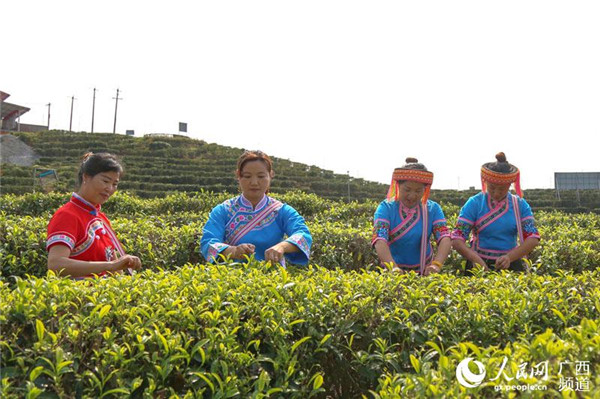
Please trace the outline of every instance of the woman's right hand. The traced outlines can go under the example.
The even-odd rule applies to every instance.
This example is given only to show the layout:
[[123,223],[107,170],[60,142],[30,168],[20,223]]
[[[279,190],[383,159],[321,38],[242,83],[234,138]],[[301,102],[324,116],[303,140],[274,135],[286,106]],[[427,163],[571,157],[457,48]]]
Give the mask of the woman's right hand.
[[484,268],[483,269],[487,271],[489,269],[485,261],[478,255],[477,255],[474,262],[472,263],[477,264]]
[[137,256],[129,255],[125,255],[113,262],[113,271],[116,271],[128,269],[132,269],[137,270],[141,268],[141,260]]
[[241,244],[237,246],[234,246],[231,255],[232,258],[236,259],[240,259],[244,258],[244,254],[249,256],[255,253],[255,246],[252,244]]

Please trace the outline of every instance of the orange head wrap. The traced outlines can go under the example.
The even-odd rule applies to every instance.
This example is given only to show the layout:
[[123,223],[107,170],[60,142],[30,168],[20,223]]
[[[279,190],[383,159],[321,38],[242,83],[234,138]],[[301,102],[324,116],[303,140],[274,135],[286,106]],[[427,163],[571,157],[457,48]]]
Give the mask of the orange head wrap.
[[[515,184],[515,190],[518,196],[523,198],[520,182],[520,170],[515,166],[510,164],[506,161],[506,157],[504,153],[501,152],[496,155],[497,162],[484,164],[481,169],[482,192],[487,192],[487,183],[506,185]],[[491,169],[492,167],[502,163],[508,164],[509,171],[505,172],[498,172]]]
[[[433,180],[433,173],[422,169],[412,169],[403,167],[401,168],[396,168],[394,171],[391,183],[386,197],[389,200],[397,200],[399,197],[399,186],[398,182],[405,181],[412,181],[425,184],[425,191],[421,201],[426,204],[429,196],[430,190]],[[406,163],[414,163],[419,162],[413,158],[407,158]]]

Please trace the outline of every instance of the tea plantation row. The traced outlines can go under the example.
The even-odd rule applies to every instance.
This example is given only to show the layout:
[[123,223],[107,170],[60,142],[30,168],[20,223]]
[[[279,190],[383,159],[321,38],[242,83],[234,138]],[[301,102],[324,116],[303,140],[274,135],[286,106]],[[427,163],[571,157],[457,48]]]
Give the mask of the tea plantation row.
[[[524,393],[526,397],[592,397],[600,395],[600,215],[537,212],[535,216],[543,240],[532,256],[533,274],[479,273],[472,277],[461,277],[462,261],[453,253],[440,275],[420,278],[412,274],[400,275],[381,271],[369,243],[372,215],[378,202],[344,203],[296,192],[276,196],[304,214],[314,239],[311,267],[282,269],[263,263],[206,265],[196,249],[209,209],[229,196],[204,192],[145,199],[118,192],[104,207],[127,251],[140,256],[145,269],[135,275],[79,282],[46,275],[45,228],[53,212],[68,199],[68,194],[32,194],[0,197],[0,371],[0,397],[123,397],[144,398],[191,397],[389,398],[408,397],[512,397],[510,392],[497,392],[498,384],[537,384],[547,390]],[[483,363],[487,377],[476,388],[467,388],[456,382],[457,365],[469,356]],[[583,382],[579,364],[587,364],[587,390],[564,390],[564,380]],[[547,375],[516,376],[523,366],[547,364]],[[451,225],[456,220],[459,207],[442,204]],[[493,380],[503,365],[504,378]]]
[[[518,383],[543,384],[547,391],[532,393],[532,397],[561,396],[561,378],[579,378],[576,362],[589,365],[588,394],[599,394],[600,377],[600,275],[598,271],[552,276],[502,273],[459,278],[445,274],[426,277],[364,271],[350,272],[313,267],[287,270],[256,263],[248,265],[186,265],[171,271],[145,271],[135,275],[81,282],[51,277],[17,280],[14,287],[0,282],[0,305],[2,372],[1,397],[82,397],[268,397],[373,397],[499,397],[492,379],[506,360],[505,375],[513,380],[521,364],[536,365],[547,361],[547,376],[527,376]],[[455,371],[459,362],[470,356],[484,363],[488,378],[477,388],[465,388],[456,382]],[[563,397],[575,397],[574,391],[564,392]]]
[[[142,199],[121,193],[114,196],[104,207],[127,252],[141,257],[144,267],[168,269],[188,263],[204,262],[197,250],[203,226],[212,207],[226,198],[227,194],[204,193],[191,195],[175,194],[162,198]],[[370,245],[372,216],[377,202],[347,203],[324,200],[314,195],[295,192],[277,196],[282,200],[295,207],[306,219],[313,236],[311,263],[330,269],[337,268],[348,270],[372,268],[378,264],[375,254]],[[46,253],[45,249],[46,227],[53,212],[68,199],[68,194],[30,194],[21,196],[0,196],[0,233],[1,277],[33,275],[40,277],[46,275]],[[543,240],[530,256],[534,271],[538,273],[553,273],[559,270],[579,271],[596,269],[600,263],[600,215],[586,214],[567,215],[559,212],[538,212],[535,217]],[[453,252],[444,269],[445,273],[458,273],[465,263]],[[457,206],[443,204],[450,226],[455,222],[459,210]]]

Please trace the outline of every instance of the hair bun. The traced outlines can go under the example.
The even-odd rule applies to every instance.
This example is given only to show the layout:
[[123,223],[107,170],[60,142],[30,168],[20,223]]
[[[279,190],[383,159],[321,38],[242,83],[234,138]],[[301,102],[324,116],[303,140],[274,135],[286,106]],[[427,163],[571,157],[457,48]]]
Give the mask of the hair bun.
[[407,157],[405,161],[408,165],[408,163],[418,163],[418,159],[411,157]]
[[502,152],[498,152],[495,157],[498,162],[507,162],[506,155]]
[[84,154],[81,159],[82,159],[82,163],[83,162],[87,161],[90,157],[94,155],[94,153],[92,152],[88,152]]

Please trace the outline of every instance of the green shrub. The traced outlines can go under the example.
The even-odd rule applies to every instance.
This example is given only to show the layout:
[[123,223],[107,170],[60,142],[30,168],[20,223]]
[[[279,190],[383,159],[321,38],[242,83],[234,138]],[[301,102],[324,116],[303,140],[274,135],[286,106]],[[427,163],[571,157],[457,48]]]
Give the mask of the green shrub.
[[[219,396],[260,397],[264,395],[303,398],[318,394],[326,397],[343,398],[374,394],[386,397],[398,387],[410,397],[431,396],[437,384],[440,397],[463,397],[467,392],[478,397],[490,393],[488,386],[466,391],[453,376],[457,362],[468,356],[494,361],[507,353],[512,362],[551,360],[554,367],[560,361],[589,360],[597,373],[600,360],[597,331],[600,289],[598,272],[575,275],[568,273],[555,277],[505,273],[462,278],[441,274],[422,279],[413,274],[332,271],[321,268],[295,269],[269,268],[264,262],[243,266],[234,263],[220,266],[188,265],[169,272],[147,270],[136,275],[83,281],[47,277],[16,281],[12,287],[0,281],[0,299],[2,388],[4,397],[24,397],[35,392],[62,397],[140,396],[149,397]],[[556,378],[549,382],[556,391]]]

